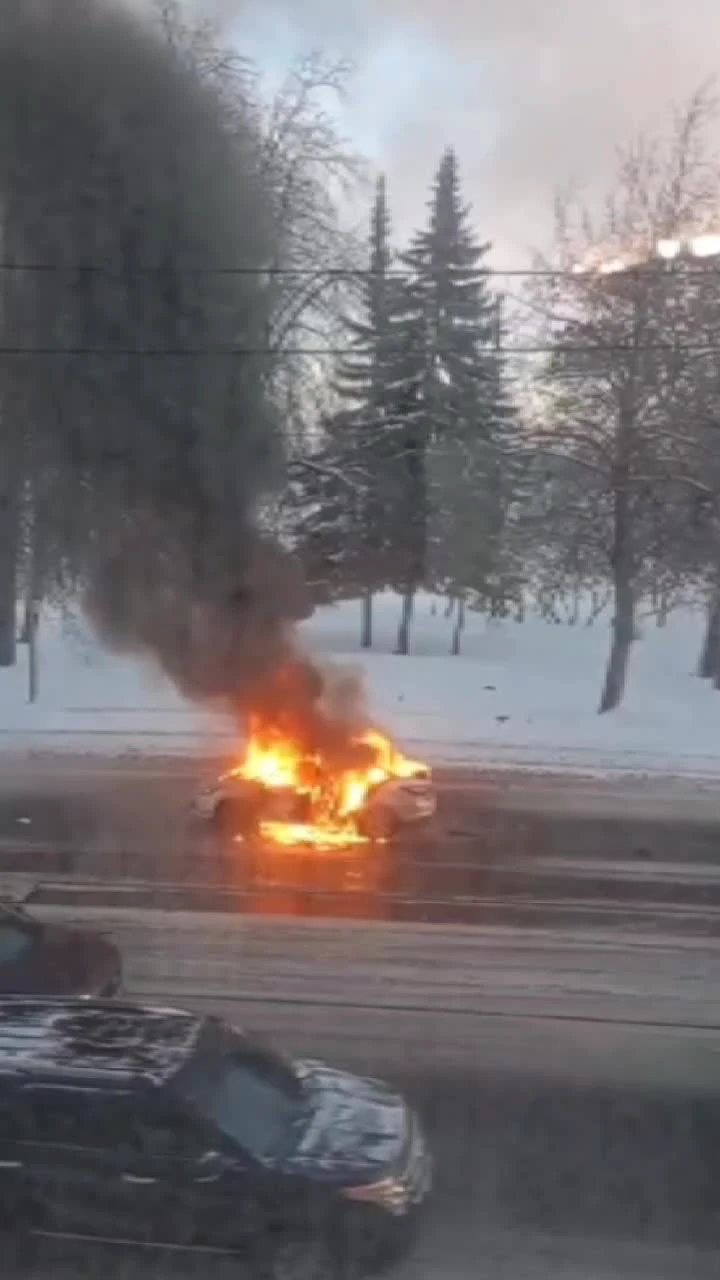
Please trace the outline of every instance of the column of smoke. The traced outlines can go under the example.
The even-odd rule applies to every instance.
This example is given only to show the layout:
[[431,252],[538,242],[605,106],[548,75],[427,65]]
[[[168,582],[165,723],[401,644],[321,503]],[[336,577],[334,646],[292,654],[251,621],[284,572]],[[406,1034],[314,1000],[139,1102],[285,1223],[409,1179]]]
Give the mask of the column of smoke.
[[224,107],[185,54],[147,16],[101,0],[12,0],[0,30],[0,187],[4,256],[26,266],[3,280],[3,343],[45,353],[0,361],[4,409],[26,420],[46,472],[62,476],[63,529],[74,521],[73,566],[83,577],[86,608],[105,644],[154,656],[186,696],[225,700],[242,713],[258,707],[285,720],[327,750],[344,751],[359,708],[359,687],[344,681],[329,713],[326,681],[297,655],[293,625],[310,610],[295,561],[257,532],[255,512],[278,461],[278,434],[267,392],[267,360],[258,354],[227,356],[228,347],[255,353],[266,345],[273,284],[247,268],[263,268],[274,259],[272,195],[265,186],[254,119],[236,108],[231,129]]

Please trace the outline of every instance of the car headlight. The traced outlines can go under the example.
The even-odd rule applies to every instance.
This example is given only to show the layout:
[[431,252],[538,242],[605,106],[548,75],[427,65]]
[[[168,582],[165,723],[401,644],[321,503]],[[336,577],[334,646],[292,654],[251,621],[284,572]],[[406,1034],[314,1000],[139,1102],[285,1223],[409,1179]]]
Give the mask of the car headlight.
[[402,1216],[408,1212],[410,1201],[409,1189],[404,1179],[390,1177],[375,1183],[352,1187],[343,1188],[342,1195],[347,1199],[357,1202],[372,1204],[379,1206],[395,1216]]

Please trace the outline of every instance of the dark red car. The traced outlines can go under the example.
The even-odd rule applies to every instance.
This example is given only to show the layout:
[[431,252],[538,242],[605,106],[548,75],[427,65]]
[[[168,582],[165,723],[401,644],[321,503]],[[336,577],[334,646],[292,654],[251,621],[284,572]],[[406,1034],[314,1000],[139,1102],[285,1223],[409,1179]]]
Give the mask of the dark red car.
[[114,944],[101,934],[76,928],[47,924],[33,917],[23,906],[0,902],[0,994],[111,997],[120,990],[122,982],[122,964],[120,954]]

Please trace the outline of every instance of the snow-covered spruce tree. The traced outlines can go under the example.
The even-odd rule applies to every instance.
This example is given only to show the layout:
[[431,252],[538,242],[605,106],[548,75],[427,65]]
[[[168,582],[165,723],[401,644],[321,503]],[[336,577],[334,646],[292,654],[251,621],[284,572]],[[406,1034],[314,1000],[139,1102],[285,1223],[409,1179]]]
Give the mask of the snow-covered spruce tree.
[[490,245],[478,243],[471,225],[469,208],[463,202],[457,157],[452,147],[442,155],[433,186],[428,226],[416,234],[402,261],[406,277],[402,295],[403,312],[398,322],[406,363],[402,380],[415,419],[414,436],[422,451],[422,493],[417,495],[427,518],[422,576],[397,578],[405,600],[398,639],[399,651],[407,651],[413,593],[422,584],[447,592],[457,604],[453,649],[459,651],[466,596],[495,599],[500,588],[499,549],[510,499],[508,458],[515,432],[515,422],[508,395],[502,353],[500,303],[490,290],[485,260]]
[[317,441],[312,453],[306,453],[298,467],[291,467],[291,482],[285,493],[285,505],[291,509],[292,544],[303,565],[306,580],[315,604],[323,604],[335,600],[364,598],[368,590],[365,562],[362,557],[363,526],[362,517],[365,501],[365,474],[354,470],[350,457],[350,445],[355,426],[351,412],[335,407],[324,412],[317,424]]
[[657,244],[700,226],[715,213],[719,193],[718,169],[710,164],[705,135],[714,104],[701,92],[675,121],[669,138],[638,140],[621,150],[616,180],[598,225],[584,208],[559,204],[555,255],[549,264],[555,273],[536,282],[532,302],[535,313],[545,315],[539,339],[553,350],[538,380],[534,442],[539,457],[554,460],[553,482],[547,488],[544,516],[547,541],[554,546],[553,567],[557,575],[559,548],[567,582],[596,581],[601,573],[611,585],[613,604],[612,640],[599,711],[612,711],[622,700],[639,602],[668,591],[669,574],[677,576],[686,557],[677,551],[685,527],[686,499],[698,470],[698,426],[704,418],[701,369],[702,322],[696,287],[681,259],[663,260]]

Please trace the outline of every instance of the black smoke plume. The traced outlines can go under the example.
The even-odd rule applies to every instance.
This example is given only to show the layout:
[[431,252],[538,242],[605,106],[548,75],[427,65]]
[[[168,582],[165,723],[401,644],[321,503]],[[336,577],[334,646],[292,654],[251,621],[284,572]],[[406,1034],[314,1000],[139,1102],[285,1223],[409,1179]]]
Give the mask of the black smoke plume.
[[[0,28],[0,210],[3,224],[1,409],[28,476],[48,477],[53,553],[83,586],[86,608],[102,640],[118,649],[153,655],[184,693],[195,698],[224,698],[244,712],[259,701],[277,702],[275,672],[292,670],[297,658],[292,624],[310,611],[296,562],[259,532],[255,512],[277,473],[281,450],[269,387],[268,326],[273,304],[273,273],[262,273],[274,258],[273,200],[262,169],[256,120],[238,96],[230,103],[182,44],[141,12],[98,0],[5,0]],[[331,731],[319,708],[326,694],[323,683],[296,677],[294,685],[317,711],[316,734]]]

